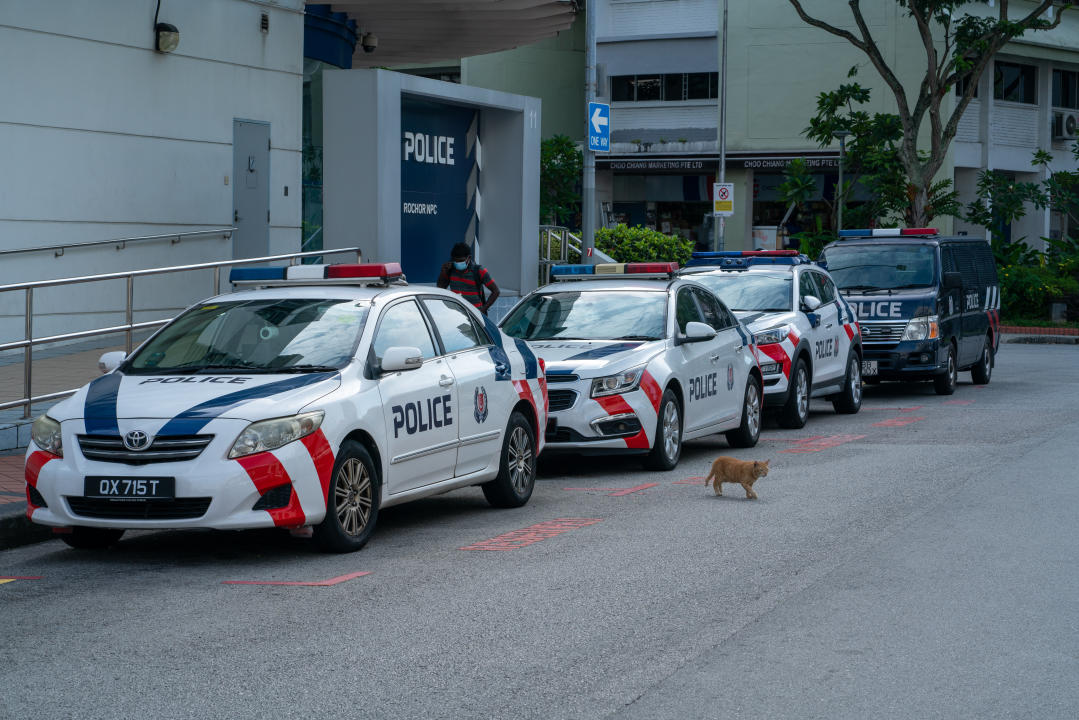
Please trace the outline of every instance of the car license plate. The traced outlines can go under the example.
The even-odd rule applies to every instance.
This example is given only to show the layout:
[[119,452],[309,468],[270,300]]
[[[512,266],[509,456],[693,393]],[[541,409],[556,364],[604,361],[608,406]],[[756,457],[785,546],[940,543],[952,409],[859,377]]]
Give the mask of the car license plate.
[[84,495],[89,498],[130,500],[135,499],[173,499],[175,494],[175,477],[129,477],[87,476],[84,481]]
[[874,376],[878,375],[878,361],[874,360],[862,360],[862,368],[861,372],[863,376]]

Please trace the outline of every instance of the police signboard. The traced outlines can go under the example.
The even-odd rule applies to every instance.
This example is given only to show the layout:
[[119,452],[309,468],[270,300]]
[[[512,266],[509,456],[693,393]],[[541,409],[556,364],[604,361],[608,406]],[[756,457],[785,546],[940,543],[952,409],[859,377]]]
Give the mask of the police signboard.
[[610,108],[609,104],[590,102],[588,108],[588,143],[590,151],[610,152]]
[[729,217],[733,215],[734,195],[734,187],[733,183],[713,183],[713,193],[714,215],[719,216]]

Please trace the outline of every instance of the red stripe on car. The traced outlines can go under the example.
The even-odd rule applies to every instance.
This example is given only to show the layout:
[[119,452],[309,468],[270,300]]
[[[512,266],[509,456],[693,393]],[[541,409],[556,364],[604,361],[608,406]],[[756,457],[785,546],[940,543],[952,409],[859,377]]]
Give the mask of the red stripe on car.
[[25,493],[26,491],[27,509],[26,514],[27,518],[31,517],[34,510],[39,507],[32,503],[29,490],[32,487],[36,488],[39,474],[43,466],[52,460],[57,459],[59,456],[43,451],[38,450],[33,452],[26,461],[24,472],[26,484]]
[[[267,491],[285,484],[291,484],[291,479],[284,467],[270,451],[235,459],[245,469],[260,495],[264,495]],[[277,527],[295,527],[302,526],[306,519],[294,487],[292,487],[288,504],[284,507],[267,511]]]
[[316,468],[325,502],[327,500],[335,459],[331,447],[322,430],[317,431],[301,439],[310,454]]
[[759,350],[763,352],[775,361],[781,363],[784,375],[789,378],[791,365],[789,357],[784,349],[778,344],[758,345]]
[[792,344],[792,346],[796,348],[799,342],[800,338],[798,334],[792,329],[788,333],[788,338]]
[[660,404],[662,397],[662,390],[654,378],[645,370],[642,374],[640,386],[651,402],[656,412],[658,413]]

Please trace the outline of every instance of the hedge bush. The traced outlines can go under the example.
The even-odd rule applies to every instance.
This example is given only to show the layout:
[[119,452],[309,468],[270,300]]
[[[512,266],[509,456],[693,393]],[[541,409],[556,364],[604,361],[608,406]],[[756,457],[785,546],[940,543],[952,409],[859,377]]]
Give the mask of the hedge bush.
[[619,262],[649,262],[653,261],[676,262],[683,266],[690,259],[693,249],[692,241],[677,235],[671,236],[640,226],[629,227],[624,224],[619,224],[612,228],[600,228],[595,233],[595,247]]

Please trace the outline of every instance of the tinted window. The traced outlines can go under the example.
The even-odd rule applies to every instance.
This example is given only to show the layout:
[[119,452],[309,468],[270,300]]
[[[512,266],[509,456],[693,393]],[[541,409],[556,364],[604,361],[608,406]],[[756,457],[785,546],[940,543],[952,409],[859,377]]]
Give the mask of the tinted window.
[[394,346],[418,347],[425,360],[437,356],[428,327],[415,301],[409,300],[392,306],[383,313],[372,345],[373,353],[379,362],[387,349]]
[[422,301],[433,319],[436,331],[441,339],[444,352],[449,353],[465,350],[485,344],[479,337],[468,313],[461,305],[453,301],[442,299],[426,299]]
[[1037,104],[1036,79],[1036,67],[1004,62],[996,62],[994,78],[994,99],[1022,103]]
[[534,294],[521,303],[502,323],[502,330],[511,336],[527,340],[554,339],[658,339],[665,336],[667,305],[667,292],[628,291],[581,291]]
[[667,101],[679,101],[683,99],[683,75],[679,74],[669,74],[664,76],[664,99]]
[[612,101],[634,101],[634,76],[616,76],[611,78],[611,95]]
[[840,290],[865,290],[910,288],[936,285],[936,271],[935,248],[931,245],[909,244],[837,245],[830,248],[825,255],[829,273]]
[[955,260],[953,250],[949,247],[942,247],[941,253],[943,272],[952,272],[959,271]]
[[837,295],[834,284],[830,278],[819,273],[814,272],[812,274],[821,292],[819,299],[824,303],[829,303],[835,301]]
[[718,331],[725,329],[733,325],[733,321],[729,314],[721,306],[714,296],[707,292],[699,289],[693,289],[704,318],[704,321],[714,329]]
[[799,281],[799,299],[802,303],[807,296],[813,296],[823,303],[822,291],[817,282],[815,273],[806,272],[801,274]]
[[953,252],[958,270],[962,276],[964,286],[970,287],[974,287],[978,285],[978,276],[974,248],[970,244],[964,243],[953,245]]
[[724,273],[722,274],[693,275],[694,280],[704,285],[710,290],[729,308],[739,311],[789,311],[792,307],[792,280],[788,277],[780,277],[747,273]]
[[710,73],[691,73],[687,75],[687,99],[705,99],[709,98],[709,85]]
[[636,101],[657,101],[662,99],[662,75],[656,75],[654,76],[636,76]]
[[998,283],[998,277],[994,258],[990,247],[987,243],[983,244],[973,244],[972,248],[980,284],[985,285],[994,285]]
[[691,288],[683,288],[678,291],[676,303],[676,321],[680,332],[685,334],[686,326],[689,322],[706,322],[693,298],[693,293]]

